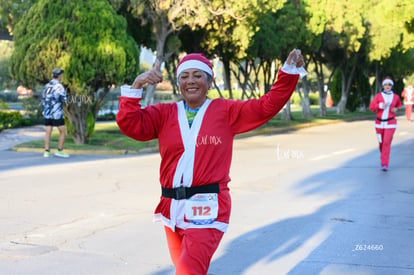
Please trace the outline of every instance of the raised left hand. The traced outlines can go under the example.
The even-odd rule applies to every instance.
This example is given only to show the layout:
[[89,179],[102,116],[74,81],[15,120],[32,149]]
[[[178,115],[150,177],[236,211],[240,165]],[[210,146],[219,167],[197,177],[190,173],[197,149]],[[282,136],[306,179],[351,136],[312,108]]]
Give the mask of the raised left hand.
[[301,67],[305,65],[302,54],[301,55],[301,50],[297,49],[295,49],[291,51],[287,59],[287,64],[291,65],[295,65],[297,67]]

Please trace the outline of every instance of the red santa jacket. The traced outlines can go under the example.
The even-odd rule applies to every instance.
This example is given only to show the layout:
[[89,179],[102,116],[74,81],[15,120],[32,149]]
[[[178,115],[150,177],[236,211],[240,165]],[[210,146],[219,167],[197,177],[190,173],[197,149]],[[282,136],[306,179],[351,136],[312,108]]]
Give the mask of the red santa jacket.
[[225,232],[229,222],[231,202],[228,186],[234,136],[258,127],[274,117],[283,107],[291,96],[296,86],[299,76],[295,74],[288,74],[279,70],[277,80],[268,93],[257,99],[247,101],[218,99],[206,101],[198,112],[190,128],[188,124],[183,102],[169,103],[161,103],[141,108],[139,103],[140,99],[121,96],[119,100],[119,111],[116,118],[121,131],[126,135],[136,140],[145,141],[158,138],[159,150],[161,156],[160,175],[160,182],[162,187],[171,188],[183,185],[189,187],[218,183],[220,188],[218,199],[219,208],[217,218],[213,223],[205,225],[199,225],[188,222],[184,216],[184,201],[161,197],[154,216],[156,221],[163,221],[165,225],[174,230],[176,226],[180,228],[215,228]]
[[392,91],[387,93],[383,91],[375,95],[369,106],[369,107],[372,112],[376,112],[376,116],[375,127],[384,129],[389,128],[396,128],[397,122],[395,117],[395,113],[391,111],[393,107],[394,108],[399,108],[402,106],[401,101],[398,95],[394,94]]
[[407,105],[413,105],[414,103],[414,90],[412,86],[408,86],[408,87],[404,89],[402,93],[402,97],[404,98],[404,104]]

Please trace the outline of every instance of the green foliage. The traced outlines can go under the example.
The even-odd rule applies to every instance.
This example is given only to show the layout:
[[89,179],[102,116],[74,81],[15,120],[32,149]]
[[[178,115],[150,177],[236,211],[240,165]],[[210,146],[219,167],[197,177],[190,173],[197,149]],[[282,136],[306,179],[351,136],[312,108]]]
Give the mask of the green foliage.
[[76,134],[76,130],[77,128],[75,124],[70,121],[67,117],[64,118],[66,130],[68,135],[72,136]]
[[[95,124],[95,118],[93,113],[91,112],[89,112],[86,118],[85,123],[85,132],[86,130],[85,136],[88,140],[91,138],[94,132]],[[68,134],[72,136],[76,135],[78,127],[68,119],[66,117],[65,119],[65,123],[66,129]]]
[[384,58],[388,58],[392,54],[392,50],[401,44],[403,52],[404,52],[414,47],[414,33],[412,29],[413,19],[414,1],[410,0],[388,1],[367,1],[367,5],[374,3],[373,5],[368,6],[370,12],[364,14],[367,20],[370,24],[370,31],[371,35],[370,39],[371,45],[369,55],[371,61],[376,60],[378,61]]
[[342,84],[340,72],[338,71],[337,70],[334,74],[333,79],[330,84],[329,88],[330,92],[334,105],[337,105],[339,102],[341,98],[341,84]]
[[29,124],[28,122],[19,111],[0,111],[0,131],[4,130],[5,129],[14,128],[23,126],[27,126]]
[[0,30],[6,31],[12,33],[13,33],[13,29],[15,24],[20,20],[22,16],[26,14],[27,10],[38,0],[1,0],[0,11]]
[[14,84],[13,81],[10,76],[8,68],[8,64],[10,56],[11,56],[14,49],[13,42],[9,41],[4,41],[0,40],[0,89],[5,89],[10,88],[11,85]]
[[93,113],[91,112],[89,112],[87,116],[86,123],[86,136],[89,140],[91,138],[94,132],[95,126],[95,118]]
[[[291,97],[290,99],[290,103],[293,104],[297,105],[301,105],[301,98],[298,92],[294,92]],[[310,106],[311,105],[318,105],[319,103],[319,93],[309,93]]]
[[50,80],[52,67],[60,67],[64,69],[63,82],[68,89],[77,93],[84,93],[89,86],[94,89],[111,84],[119,84],[134,77],[138,69],[138,60],[139,52],[132,38],[127,35],[125,18],[117,15],[106,0],[72,1],[61,0],[55,1],[40,0],[35,4],[15,27],[15,50],[10,61],[10,71],[14,78],[20,80],[26,87],[32,87],[37,83],[45,83]]
[[[357,108],[358,108],[363,105],[367,106],[369,103],[369,98],[370,92],[368,79],[361,77],[362,83],[358,83],[358,79],[356,77],[353,82],[354,82],[349,92],[346,107],[349,111],[353,112],[357,110]],[[365,96],[368,95],[368,97]]]
[[[24,28],[16,29],[16,43],[20,40],[19,57],[13,66],[14,75],[26,86],[31,82],[46,82],[50,77],[50,70],[55,66],[62,66],[66,71],[63,83],[74,93],[93,93],[97,88],[124,82],[131,82],[136,73],[127,74],[132,70],[124,69],[126,75],[112,59],[134,60],[127,53],[121,54],[112,48],[130,44],[124,42],[124,22],[128,23],[128,33],[134,36],[135,41],[149,48],[165,51],[166,55],[178,56],[178,50],[189,52],[204,52],[210,57],[215,56],[226,63],[225,68],[236,68],[241,59],[261,57],[258,63],[264,67],[257,72],[270,74],[263,58],[282,59],[292,44],[302,49],[308,62],[322,65],[333,71],[339,67],[346,71],[346,63],[358,62],[358,66],[370,69],[363,74],[371,76],[391,75],[395,78],[396,89],[400,89],[399,83],[413,73],[414,55],[414,21],[412,13],[414,6],[413,0],[388,1],[384,0],[348,1],[305,0],[297,1],[274,0],[256,1],[220,0],[206,1],[184,0],[173,1],[137,0],[112,0],[106,1],[126,19],[120,25],[117,19],[112,19],[113,11],[102,7],[109,6],[101,1],[85,1],[3,0],[0,9],[0,24],[14,27],[24,14],[28,14]],[[360,100],[365,101],[353,85],[349,90],[348,101]],[[257,77],[260,86],[273,81],[249,72],[246,77]],[[364,57],[355,58],[361,48],[365,50],[371,64],[365,65]],[[153,30],[162,30],[160,23],[166,23],[168,38]],[[325,84],[329,71],[319,74],[321,84]],[[0,77],[6,64],[0,54]],[[331,85],[337,86],[339,102],[341,87],[340,81]],[[351,110],[362,102],[352,102]],[[34,11],[27,9],[36,2]],[[115,26],[122,26],[116,31],[110,32]],[[230,77],[225,84],[229,87],[231,81]],[[126,80],[118,82],[117,76]],[[124,68],[132,68],[124,63]]]
[[23,108],[25,112],[28,116],[33,122],[40,122],[43,120],[42,113],[42,107],[40,101],[38,97],[31,96],[26,98],[21,99],[21,100],[23,104]]
[[[13,77],[22,82],[25,87],[33,87],[38,83],[44,84],[50,80],[52,68],[57,67],[64,69],[62,83],[67,90],[69,97],[77,98],[79,97],[91,99],[78,102],[68,102],[65,114],[70,122],[69,132],[78,143],[85,143],[93,132],[90,114],[95,115],[104,102],[104,98],[110,86],[133,81],[138,71],[139,57],[138,48],[134,41],[127,33],[127,27],[125,18],[119,16],[106,0],[67,1],[61,0],[52,1],[38,0],[14,28],[15,41],[15,50],[10,59],[9,68]],[[105,92],[100,95],[99,90],[103,90]]]
[[[353,112],[357,110],[360,106],[368,106],[370,101],[371,91],[369,80],[359,68],[352,82],[352,85],[349,92],[346,107],[349,111]],[[342,79],[339,71],[334,74],[333,79],[329,87],[332,99],[335,105],[337,105],[341,98]]]
[[[208,91],[208,98],[212,99],[219,98],[221,97],[217,90],[216,89],[212,89]],[[233,90],[232,93],[232,99],[237,100],[238,100],[242,99],[242,95],[243,91],[241,90]],[[222,96],[222,98],[229,99],[230,99],[230,94],[228,90],[222,90],[224,91],[220,91]]]
[[7,104],[1,99],[0,100],[0,110],[8,110],[9,109]]

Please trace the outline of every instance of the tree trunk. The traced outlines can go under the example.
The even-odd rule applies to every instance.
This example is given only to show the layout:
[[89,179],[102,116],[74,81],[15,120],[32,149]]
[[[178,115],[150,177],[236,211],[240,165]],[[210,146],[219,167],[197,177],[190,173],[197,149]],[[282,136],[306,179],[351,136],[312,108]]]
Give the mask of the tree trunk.
[[152,105],[154,103],[154,99],[155,95],[156,85],[148,85],[145,90],[145,96],[144,105],[147,106]]
[[225,89],[228,89],[229,93],[229,98],[232,99],[233,99],[231,80],[231,76],[230,63],[228,59],[224,57],[222,61],[224,70],[224,81]]
[[342,91],[341,98],[337,106],[337,114],[345,114],[347,99],[347,94],[345,94],[345,91]]
[[345,114],[346,107],[348,95],[350,90],[354,74],[355,74],[357,63],[358,65],[358,54],[356,54],[354,58],[354,61],[350,72],[347,79],[346,69],[346,65],[342,68],[341,69],[341,98],[339,104],[338,102],[337,110],[337,114]]
[[[156,42],[156,57],[159,61],[161,66],[165,59],[165,47],[168,35],[173,31],[171,26],[169,22],[167,17],[161,16],[154,26],[156,28],[155,32]],[[154,98],[157,85],[148,85],[146,88],[146,93],[144,102],[145,106],[150,105],[154,103]]]
[[289,120],[289,121],[293,120],[292,113],[291,115],[290,101],[288,101],[282,111],[281,115],[281,119],[284,120]]
[[88,95],[74,93],[68,90],[68,100],[66,105],[64,105],[64,111],[66,119],[65,123],[67,127],[67,132],[69,136],[71,136],[75,144],[87,144],[95,129],[95,120],[100,109],[105,102],[105,98],[110,91],[109,86],[105,88],[94,92],[92,88],[86,90],[90,91]]
[[75,144],[84,144],[88,143],[87,126],[87,117],[90,110],[91,101],[78,96],[71,97],[68,98],[68,103],[65,107],[65,115],[67,119],[66,125],[68,133],[72,138]]
[[323,117],[327,115],[326,100],[327,99],[326,92],[322,92],[324,93],[320,93],[319,100],[319,116]]
[[317,85],[319,93],[319,115],[322,117],[326,116],[327,114],[326,104],[327,92],[325,89],[324,80],[324,76],[322,68],[322,66],[321,64],[321,69],[317,71]]
[[304,118],[312,118],[313,116],[311,109],[311,105],[309,95],[309,87],[306,75],[305,77],[302,78],[303,94],[303,99],[301,100],[302,110],[302,114]]

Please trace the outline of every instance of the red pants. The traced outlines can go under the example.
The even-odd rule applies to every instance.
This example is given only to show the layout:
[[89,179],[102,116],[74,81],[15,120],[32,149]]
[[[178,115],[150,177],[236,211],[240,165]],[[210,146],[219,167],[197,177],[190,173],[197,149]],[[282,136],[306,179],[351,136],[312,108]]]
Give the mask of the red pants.
[[207,274],[211,259],[219,244],[223,236],[223,232],[216,229],[202,228],[204,229],[188,229],[184,230],[177,227],[174,233],[169,227],[165,227],[165,229],[168,245],[171,258],[176,269],[176,275],[205,275]]
[[388,166],[389,164],[389,160],[391,145],[394,133],[396,129],[394,128],[380,129],[382,128],[376,128],[376,131],[379,144],[379,148],[381,155],[381,166],[385,166],[384,165]]
[[413,105],[407,104],[405,106],[405,111],[406,119],[410,121],[411,120],[412,110]]

